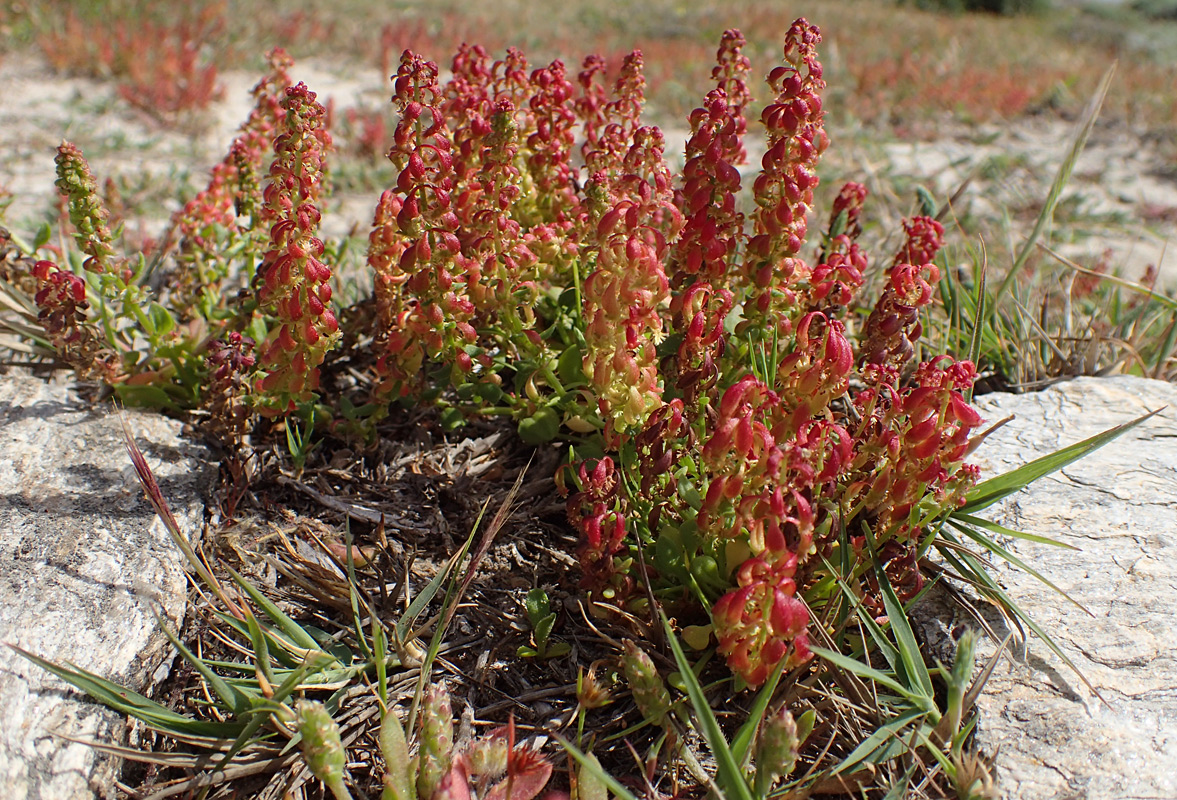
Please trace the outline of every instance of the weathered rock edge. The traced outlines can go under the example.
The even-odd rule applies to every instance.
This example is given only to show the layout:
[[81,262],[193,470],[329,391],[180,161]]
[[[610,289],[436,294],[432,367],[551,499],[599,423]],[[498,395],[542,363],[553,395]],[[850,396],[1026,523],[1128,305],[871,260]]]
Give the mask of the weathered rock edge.
[[[154,606],[174,625],[183,617],[187,588],[181,558],[140,487],[123,445],[120,415],[108,405],[93,408],[68,387],[19,373],[0,374],[0,643],[13,644],[54,662],[66,661],[139,691],[166,674],[170,648],[152,612]],[[126,739],[125,718],[94,703],[7,646],[0,646],[0,796],[8,800],[61,800],[113,795],[118,763],[87,746],[61,737],[108,742]],[[203,524],[202,494],[216,478],[203,449],[180,436],[180,423],[155,414],[127,410],[125,416],[183,529],[195,535]]]
[[[990,437],[975,456],[988,478],[1167,405],[1161,413],[1096,452],[986,511],[983,515],[1008,528],[1048,536],[1080,549],[1071,550],[1017,541],[1006,546],[1085,607],[1090,616],[1029,575],[999,561],[992,571],[1009,596],[1058,643],[1107,703],[1102,703],[1070,668],[1037,638],[998,665],[980,700],[979,743],[983,752],[996,755],[1001,797],[1012,800],[1173,800],[1177,793],[1177,659],[1171,643],[1177,638],[1177,393],[1175,384],[1123,376],[1076,379],[1030,395],[986,395],[975,403],[990,423],[1014,413],[1015,419]],[[945,652],[943,637],[972,622],[934,593],[913,615],[933,652]],[[994,642],[984,640],[977,653],[980,664],[995,650]],[[1006,631],[1000,616],[986,610],[987,621],[999,633]]]

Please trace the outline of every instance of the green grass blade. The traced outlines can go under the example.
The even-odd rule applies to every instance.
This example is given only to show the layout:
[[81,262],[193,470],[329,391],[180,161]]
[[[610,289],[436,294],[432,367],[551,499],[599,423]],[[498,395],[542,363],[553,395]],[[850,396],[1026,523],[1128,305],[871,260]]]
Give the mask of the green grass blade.
[[[1043,629],[1019,606],[1009,597],[989,574],[982,562],[975,556],[958,553],[947,547],[937,547],[938,551],[960,575],[975,582],[979,591],[1014,616],[1027,627],[1056,655],[1074,672],[1093,694],[1106,704],[1106,701],[1090,681],[1047,632]],[[959,541],[951,534],[946,531],[941,534],[945,539],[959,545]]]
[[[861,600],[841,577],[837,577],[836,581],[851,608],[858,614],[860,620],[866,629],[877,649],[883,656],[892,670],[896,670],[899,662],[899,652],[886,636],[883,630],[870,614],[861,613]],[[825,561],[828,569],[830,563]]]
[[764,685],[758,693],[749,711],[747,719],[737,732],[731,743],[731,750],[737,764],[743,765],[747,762],[756,731],[761,723],[782,676],[786,661],[782,660],[777,665]]
[[619,800],[637,800],[639,799],[622,784],[603,769],[600,764],[588,758],[574,745],[558,735],[552,733],[553,737],[578,764],[589,771],[596,778],[606,785],[613,797]]
[[[841,762],[828,773],[828,777],[833,777],[857,767],[864,762],[875,763],[887,760],[893,755],[889,746],[898,743],[901,747],[901,751],[906,751],[908,746],[899,738],[899,733],[910,725],[921,721],[925,715],[921,710],[912,709],[899,714],[881,726],[865,739]],[[883,750],[880,758],[879,750]]]
[[898,696],[907,700],[920,709],[920,715],[936,712],[935,703],[930,697],[909,689],[896,679],[857,660],[837,652],[811,645],[811,651],[838,667],[864,678],[867,678],[888,689]]
[[488,507],[489,500],[482,507],[473,525],[472,530],[460,552],[450,559],[428,584],[416,595],[394,627],[394,635],[397,642],[405,642],[416,620],[445,584],[465,557],[473,543],[477,531]]
[[1156,379],[1165,379],[1164,367],[1173,355],[1177,341],[1177,319],[1174,319],[1169,325],[1160,346],[1157,350],[1156,357],[1149,373],[1149,377]]
[[384,708],[388,709],[387,656],[387,642],[383,627],[373,614],[371,621],[374,657],[377,676],[377,686],[380,700]]
[[253,614],[247,611],[246,616],[246,622],[257,668],[266,681],[272,685],[277,682],[273,672],[267,639],[265,635]]
[[166,732],[201,737],[227,739],[238,734],[242,728],[242,724],[198,721],[177,713],[133,691],[100,677],[69,662],[65,662],[66,666],[55,664],[10,643],[10,647],[25,658],[73,686],[109,708],[137,719],[154,728]]
[[894,635],[909,692],[920,694],[929,701],[930,708],[935,709],[932,683],[913,632],[907,619],[907,614],[890,583],[883,566],[876,558],[874,567],[891,630]]
[[221,771],[230,764],[231,760],[247,746],[255,734],[269,718],[294,691],[302,682],[308,672],[313,668],[321,668],[330,657],[322,653],[310,652],[302,665],[291,673],[274,692],[266,706],[260,706],[254,710],[247,723],[215,768],[214,772]]
[[1114,62],[1105,72],[1087,109],[1074,139],[1053,181],[1042,209],[1029,236],[1023,244],[1013,264],[995,294],[995,301],[1003,296],[1021,271],[1046,226],[1052,218],[1062,192],[1086,143],[1100,110],[1115,71],[1116,66]]
[[355,562],[353,548],[353,539],[350,529],[350,517],[345,535],[346,558],[350,604],[353,617],[353,623],[357,641],[361,656],[365,659],[372,659],[373,655],[368,646],[362,623],[362,619],[359,606],[358,584],[355,572]]
[[717,782],[724,789],[726,800],[754,800],[751,790],[736,758],[726,740],[701,686],[691,667],[665,614],[660,611],[666,638],[671,648],[703,737],[707,741],[717,765]]
[[1024,488],[1039,479],[1065,467],[1105,445],[1157,414],[1161,408],[1096,435],[1037,459],[1015,469],[977,484],[966,496],[966,502],[950,516],[969,514],[987,508]]
[[1048,537],[1024,532],[1011,529],[986,519],[958,512],[951,515],[950,521],[963,523],[975,528],[979,527],[1001,535],[1038,544],[1046,545],[1076,551],[1080,549],[1073,545]]
[[[260,629],[265,638],[267,650],[272,650],[271,656],[284,666],[290,669],[296,668],[301,661],[304,653],[294,654],[295,645],[278,629],[270,625],[257,621],[255,616],[255,623]],[[224,624],[252,643],[252,636],[249,624],[230,615],[215,610],[211,612]],[[253,672],[253,666],[247,666],[246,671]]]
[[1067,593],[1036,570],[1031,567],[1011,552],[1002,547],[996,542],[965,525],[960,524],[950,519],[949,523],[959,531],[989,551],[1034,577],[1047,586],[1052,589],[1089,616],[1093,616],[1090,611]]
[[[421,663],[419,678],[407,718],[407,726],[410,730],[416,725],[417,715],[422,697],[431,672],[432,666],[440,649],[445,632],[445,620],[449,619],[449,610],[455,603],[461,583],[459,568],[465,560],[473,545],[489,502],[489,497],[483,505],[462,548],[446,562],[438,577],[449,579],[449,583],[428,648]],[[432,594],[436,594],[437,589],[433,589]],[[402,624],[398,622],[397,630]]]
[[243,713],[251,706],[249,696],[229,684],[203,661],[188,649],[157,612],[156,615],[157,621],[160,627],[171,643],[188,663],[196,670],[217,695],[236,716]]
[[[976,366],[981,354],[984,329],[988,326],[986,311],[986,287],[988,263],[986,251],[982,240],[981,245],[981,265],[974,289],[975,293],[974,304],[973,326],[968,347],[968,359]],[[972,402],[973,388],[970,384],[965,397],[966,402]]]
[[313,637],[292,619],[283,612],[242,576],[230,567],[225,566],[235,582],[248,594],[251,599],[296,646],[305,650],[317,652],[324,652],[320,646]]

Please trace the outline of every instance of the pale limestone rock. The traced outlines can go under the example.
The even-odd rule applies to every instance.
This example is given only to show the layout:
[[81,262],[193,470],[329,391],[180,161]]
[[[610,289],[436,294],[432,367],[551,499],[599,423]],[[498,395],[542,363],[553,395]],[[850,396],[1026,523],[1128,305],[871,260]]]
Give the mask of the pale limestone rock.
[[[138,690],[146,687],[168,657],[169,647],[152,614],[155,605],[173,625],[183,614],[187,587],[180,556],[142,492],[123,445],[119,415],[108,405],[92,408],[68,388],[22,374],[0,375],[0,643],[16,645],[54,662],[67,661]],[[124,718],[95,704],[5,645],[0,647],[0,794],[4,800],[67,800],[112,794],[117,765],[83,744],[71,743],[60,736],[109,742],[123,739],[127,727]],[[199,458],[203,450],[179,437],[180,423],[156,414],[127,411],[126,419],[184,530],[198,534],[204,516],[200,493],[215,477]]]
[[1010,596],[1057,641],[1108,704],[1101,704],[1080,678],[1040,641],[1031,637],[1028,650],[998,667],[981,698],[980,743],[990,754],[999,747],[998,767],[1002,796],[1011,800],[1106,800],[1177,798],[1177,581],[1177,385],[1130,377],[1077,379],[1031,395],[984,395],[976,404],[990,423],[1013,413],[1016,419],[994,434],[975,455],[987,478],[1166,405],[1166,410],[1102,449],[988,510],[984,515],[1009,528],[1049,536],[1080,548],[1076,551],[1016,541],[1009,547],[1091,611],[1091,617],[1027,574],[1005,565],[995,572]]

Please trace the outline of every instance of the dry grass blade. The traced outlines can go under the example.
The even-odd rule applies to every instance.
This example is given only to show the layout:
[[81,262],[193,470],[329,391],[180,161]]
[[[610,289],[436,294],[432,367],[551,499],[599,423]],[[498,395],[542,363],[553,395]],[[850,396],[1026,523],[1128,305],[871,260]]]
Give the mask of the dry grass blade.
[[1097,271],[1084,267],[1073,260],[1057,252],[1044,243],[1038,243],[1038,247],[1061,264],[1072,270],[1130,290],[1145,296],[1150,300],[1172,310],[1177,310],[1177,301],[1157,292],[1154,288],[1113,275]]
[[530,461],[521,469],[514,483],[505,496],[484,532],[467,565],[465,574],[440,626],[443,631],[448,626],[458,606],[473,580],[479,566],[499,533],[515,510],[514,505],[530,465]]
[[220,582],[215,578],[205,562],[195,551],[188,538],[179,527],[145,458],[135,442],[125,417],[121,417],[125,445],[146,496],[156,511],[172,539],[187,561],[222,603],[238,618],[243,618],[242,608],[230,599]]

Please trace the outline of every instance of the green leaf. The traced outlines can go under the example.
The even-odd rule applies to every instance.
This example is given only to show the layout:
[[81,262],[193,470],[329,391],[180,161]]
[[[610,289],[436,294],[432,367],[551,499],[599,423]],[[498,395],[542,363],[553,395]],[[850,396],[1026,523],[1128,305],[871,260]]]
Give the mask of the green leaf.
[[526,611],[529,622],[533,628],[538,628],[541,621],[550,614],[550,603],[546,592],[541,588],[536,587],[530,590],[527,595],[525,602]]
[[717,765],[717,781],[726,794],[727,800],[754,800],[751,790],[740,766],[728,744],[700,684],[691,667],[664,612],[660,611],[664,630],[683,681],[702,735],[707,742]]
[[255,616],[250,611],[246,610],[246,624],[248,628],[249,636],[252,645],[255,662],[262,677],[271,685],[277,682],[273,674],[267,639]]
[[253,736],[269,718],[294,691],[302,682],[308,671],[314,668],[321,668],[329,657],[319,652],[310,652],[302,665],[291,673],[275,690],[266,707],[258,707],[216,767],[214,772],[223,770],[239,752],[246,747]]
[[1158,409],[1084,440],[1032,461],[1015,469],[977,484],[967,495],[965,504],[949,515],[971,514],[988,507],[1021,490],[1035,481],[1065,467],[1105,445],[1157,414],[1162,409]]
[[46,222],[39,227],[35,236],[31,250],[25,251],[30,253],[43,247],[49,242],[52,236],[52,227]]
[[556,438],[560,427],[560,418],[556,410],[548,406],[544,406],[531,415],[519,421],[518,426],[518,434],[525,444],[536,446],[549,442]]
[[555,615],[551,614],[540,619],[535,627],[534,635],[537,643],[543,648],[546,644],[549,638],[556,619]]
[[[987,325],[986,307],[986,287],[988,263],[986,251],[982,240],[981,247],[981,266],[974,289],[975,297],[974,302],[975,310],[972,323],[973,326],[968,347],[968,358],[974,364],[978,364],[982,348],[983,332]],[[965,397],[966,401],[971,402],[973,395],[973,386],[970,384]]]
[[453,563],[447,562],[446,567],[438,571],[435,576],[413,599],[394,627],[394,636],[396,641],[405,642],[410,632],[412,625],[440,590],[454,567]]
[[937,214],[937,203],[932,193],[925,187],[920,185],[915,188],[918,201],[920,205],[920,214],[929,217],[935,217]]

